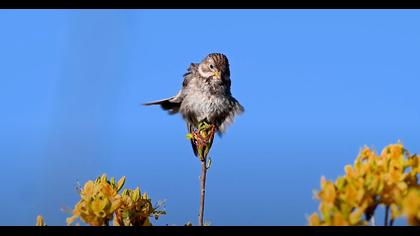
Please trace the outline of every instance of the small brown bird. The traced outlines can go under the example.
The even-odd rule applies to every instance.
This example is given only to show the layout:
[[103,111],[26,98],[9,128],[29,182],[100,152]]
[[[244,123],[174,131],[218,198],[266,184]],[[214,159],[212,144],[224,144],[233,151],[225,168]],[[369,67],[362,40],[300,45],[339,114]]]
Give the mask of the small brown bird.
[[[187,71],[184,75],[184,79],[182,87],[178,94],[172,97],[144,104],[145,105],[159,105],[170,114],[175,114],[180,112],[188,127],[189,132],[192,133],[194,128],[198,128],[199,123],[204,121],[215,126],[218,134],[220,135],[225,132],[226,127],[233,122],[235,116],[244,112],[244,108],[232,95],[230,89],[231,85],[229,63],[227,57],[220,53],[212,53],[207,56],[199,63],[191,63]],[[194,153],[197,157],[197,150],[194,144],[192,143]]]

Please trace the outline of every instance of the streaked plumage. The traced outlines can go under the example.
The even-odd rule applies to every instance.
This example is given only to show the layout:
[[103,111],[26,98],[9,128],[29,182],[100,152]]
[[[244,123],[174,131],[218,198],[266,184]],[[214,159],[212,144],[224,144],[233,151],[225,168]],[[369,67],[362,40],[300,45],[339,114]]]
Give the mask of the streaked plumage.
[[[144,104],[145,105],[159,105],[170,114],[175,114],[180,112],[183,118],[186,122],[190,133],[196,128],[201,121],[205,121],[216,126],[219,135],[225,132],[227,126],[233,122],[235,116],[242,113],[244,109],[236,99],[232,95],[230,89],[231,85],[229,63],[225,55],[218,53],[211,53],[199,63],[191,63],[187,71],[184,75],[184,80],[181,90],[173,97]],[[193,145],[194,155],[198,155],[194,145]]]

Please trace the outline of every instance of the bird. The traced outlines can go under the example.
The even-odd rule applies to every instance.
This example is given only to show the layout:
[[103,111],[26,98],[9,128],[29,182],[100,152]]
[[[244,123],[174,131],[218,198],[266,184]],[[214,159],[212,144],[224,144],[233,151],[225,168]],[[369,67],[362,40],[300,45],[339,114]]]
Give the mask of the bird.
[[[231,95],[231,84],[229,62],[227,56],[221,53],[210,53],[199,63],[190,63],[186,73],[184,73],[182,86],[176,95],[171,97],[142,104],[146,106],[159,105],[164,110],[168,111],[169,115],[180,113],[187,125],[187,129],[191,133],[197,128],[202,121],[215,126],[215,131],[221,137],[226,131],[227,126],[233,123],[236,116],[244,113],[244,107]],[[197,156],[198,154],[197,148],[191,140],[194,155]]]

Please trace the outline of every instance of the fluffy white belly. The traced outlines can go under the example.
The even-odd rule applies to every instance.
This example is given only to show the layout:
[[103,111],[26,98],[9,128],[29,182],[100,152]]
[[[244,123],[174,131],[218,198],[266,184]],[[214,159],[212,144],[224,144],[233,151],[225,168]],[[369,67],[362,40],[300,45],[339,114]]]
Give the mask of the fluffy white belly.
[[229,107],[223,104],[227,102],[224,98],[211,95],[197,93],[192,95],[185,97],[183,101],[181,106],[181,110],[184,110],[193,113],[196,117],[197,121],[200,121],[206,119],[210,122],[212,122],[214,118],[223,113],[223,107],[227,108]]

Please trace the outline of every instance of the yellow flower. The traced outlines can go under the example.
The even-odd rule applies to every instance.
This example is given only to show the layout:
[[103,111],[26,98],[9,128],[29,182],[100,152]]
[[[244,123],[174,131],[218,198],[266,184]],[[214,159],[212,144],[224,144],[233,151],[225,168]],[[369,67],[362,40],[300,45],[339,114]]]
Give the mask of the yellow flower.
[[413,174],[419,174],[420,172],[420,157],[418,155],[414,155],[410,157],[408,164],[412,169]]
[[350,178],[354,177],[355,174],[351,165],[346,165],[345,168],[345,172],[346,176]]
[[371,149],[365,146],[362,150],[360,154],[361,159],[364,160],[369,158],[372,154],[372,153]]
[[309,217],[308,222],[310,226],[319,226],[321,222],[319,217],[317,213],[314,213]]
[[319,194],[320,199],[327,203],[333,203],[336,197],[336,193],[334,184],[330,181],[326,181],[323,189]]
[[95,189],[95,185],[93,181],[88,181],[84,186],[81,191],[80,194],[83,200],[89,201],[93,196],[96,191]]
[[115,182],[113,178],[109,182],[105,174],[97,178],[95,182],[91,181],[87,181],[80,193],[82,199],[76,204],[71,217],[67,218],[67,224],[73,223],[76,219],[80,217],[82,221],[90,225],[95,226],[107,225],[109,221],[112,217],[115,210],[119,208],[122,203],[120,195],[118,193],[125,181],[125,177],[122,177],[117,184]]
[[396,144],[394,144],[390,145],[383,149],[381,156],[384,158],[389,158],[394,159],[392,160],[399,159],[403,154],[403,145],[400,143]]
[[46,225],[42,216],[43,215],[38,215],[36,221],[36,226],[46,226]]
[[411,188],[405,198],[403,199],[402,204],[402,214],[403,214],[407,217],[409,225],[415,225],[420,226],[420,188]]
[[149,217],[154,216],[156,220],[161,215],[166,214],[166,212],[157,210],[160,206],[154,207],[153,208],[151,200],[145,192],[142,196],[139,188],[134,189],[136,190],[125,189],[122,194],[122,204],[120,208],[115,212],[116,217],[114,219],[113,224],[116,226],[152,226]]

